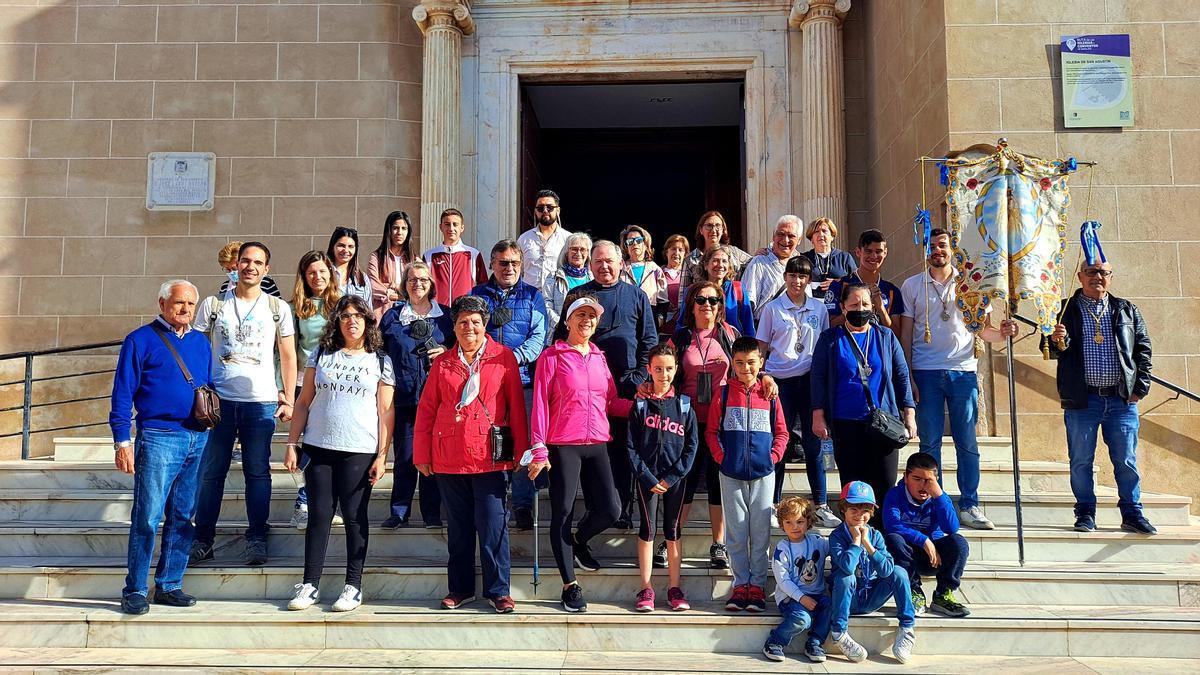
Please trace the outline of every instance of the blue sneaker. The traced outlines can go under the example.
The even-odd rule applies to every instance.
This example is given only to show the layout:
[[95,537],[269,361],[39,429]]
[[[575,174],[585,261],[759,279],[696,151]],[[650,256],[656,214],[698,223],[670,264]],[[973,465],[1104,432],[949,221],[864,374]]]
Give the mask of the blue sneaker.
[[1074,530],[1078,532],[1094,532],[1096,529],[1095,517],[1091,515],[1081,515],[1076,518],[1074,526]]
[[821,663],[826,661],[826,654],[821,645],[821,644],[814,640],[810,640],[805,647],[805,655],[812,663]]
[[769,642],[763,645],[762,651],[763,655],[769,660],[779,662],[785,661],[783,646]]

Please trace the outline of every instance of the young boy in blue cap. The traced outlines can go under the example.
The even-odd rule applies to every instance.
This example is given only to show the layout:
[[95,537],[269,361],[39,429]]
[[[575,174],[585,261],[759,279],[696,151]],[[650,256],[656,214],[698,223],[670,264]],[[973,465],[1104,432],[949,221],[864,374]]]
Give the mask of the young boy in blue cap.
[[886,547],[883,534],[868,524],[877,506],[873,489],[866,482],[854,481],[845,485],[841,493],[840,505],[844,522],[830,534],[830,544],[832,604],[831,615],[831,637],[845,656],[855,663],[866,659],[867,650],[847,634],[849,616],[869,613],[878,610],[890,596],[895,600],[899,625],[892,650],[894,657],[903,664],[908,661],[915,643],[914,612],[907,573],[895,564]]

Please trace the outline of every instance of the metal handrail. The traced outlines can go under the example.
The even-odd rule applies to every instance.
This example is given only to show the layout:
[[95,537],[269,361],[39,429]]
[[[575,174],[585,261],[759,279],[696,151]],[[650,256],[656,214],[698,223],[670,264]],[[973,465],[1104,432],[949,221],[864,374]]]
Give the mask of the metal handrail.
[[[1170,400],[1174,400],[1182,396],[1200,403],[1200,395],[1178,385],[1150,373],[1149,379],[1153,382],[1173,391],[1176,395]],[[1038,323],[1030,319],[1019,314],[1013,314],[1011,317],[1031,327],[1039,327]]]
[[[123,342],[118,340],[98,343],[57,347],[0,354],[0,361],[24,359],[24,374],[21,379],[0,383],[0,386],[23,385],[23,400],[21,405],[2,409],[0,412],[7,412],[20,408],[22,412],[22,427],[20,432],[14,432],[0,435],[0,439],[20,435],[22,439],[21,459],[28,459],[30,450],[31,414],[33,408],[98,400],[106,397],[102,396],[86,397],[34,404],[32,400],[32,386],[35,382],[55,380],[101,374],[112,373],[116,369],[96,370],[37,378],[33,378],[33,359],[37,357],[86,351],[120,346]],[[51,432],[98,426],[103,422],[70,425],[38,430],[40,432]]]

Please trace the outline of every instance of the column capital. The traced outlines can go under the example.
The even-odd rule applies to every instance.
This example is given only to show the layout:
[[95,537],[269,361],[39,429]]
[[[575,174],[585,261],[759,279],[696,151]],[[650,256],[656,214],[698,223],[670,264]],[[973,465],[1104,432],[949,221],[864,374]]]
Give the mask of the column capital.
[[475,29],[475,25],[470,9],[470,0],[422,0],[412,9],[412,17],[424,35],[431,28],[439,26],[448,26],[458,30],[465,35],[471,35]]
[[789,26],[803,30],[804,25],[814,20],[831,19],[840,24],[851,7],[851,0],[796,0],[793,4],[789,16]]

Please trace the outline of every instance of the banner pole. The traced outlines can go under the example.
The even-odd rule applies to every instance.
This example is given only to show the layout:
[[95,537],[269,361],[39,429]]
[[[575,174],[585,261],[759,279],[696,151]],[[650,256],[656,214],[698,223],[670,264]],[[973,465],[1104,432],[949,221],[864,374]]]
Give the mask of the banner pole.
[[1015,371],[1013,350],[1014,344],[1012,335],[1006,337],[1006,347],[1008,379],[1010,422],[1010,429],[1012,449],[1013,472],[1015,507],[1019,564],[1023,567],[1025,563],[1025,555],[1023,533],[1023,519],[1022,515],[1018,427],[1017,420],[1015,385]]

